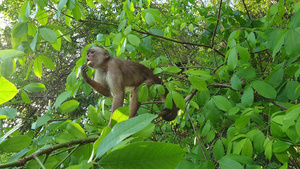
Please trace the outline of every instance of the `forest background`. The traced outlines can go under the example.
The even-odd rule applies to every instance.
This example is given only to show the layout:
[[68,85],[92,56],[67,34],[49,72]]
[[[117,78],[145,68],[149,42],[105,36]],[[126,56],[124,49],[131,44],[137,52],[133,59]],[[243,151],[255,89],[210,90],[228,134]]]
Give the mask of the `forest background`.
[[[240,0],[236,1],[174,0],[161,1],[157,0],[127,0],[123,1],[111,0],[3,0],[0,6],[1,20],[6,26],[1,29],[0,44],[0,168],[23,166],[27,168],[192,168],[250,169],[269,168],[300,168],[300,106],[299,102],[300,90],[299,76],[300,72],[300,2],[293,0]],[[149,88],[141,85],[138,98],[142,104],[137,117],[128,120],[128,94],[124,105],[114,113],[112,127],[107,127],[112,99],[104,97],[93,91],[83,80],[80,74],[80,67],[85,64],[86,50],[93,45],[101,45],[108,49],[111,56],[141,63],[149,68],[162,79],[169,92],[165,105],[171,107],[173,100],[180,110],[175,120],[171,122],[164,121],[156,116],[164,106],[159,99],[157,92],[164,92],[160,85],[155,85]],[[92,77],[93,71],[89,70],[88,74]]]

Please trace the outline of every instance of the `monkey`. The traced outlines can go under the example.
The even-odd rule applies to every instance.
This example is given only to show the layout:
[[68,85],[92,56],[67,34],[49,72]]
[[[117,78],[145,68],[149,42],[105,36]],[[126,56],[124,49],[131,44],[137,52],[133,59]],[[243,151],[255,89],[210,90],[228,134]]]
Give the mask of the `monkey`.
[[[149,87],[150,86],[156,84],[163,84],[161,80],[158,76],[154,75],[152,71],[145,66],[141,64],[136,62],[128,61],[115,57],[111,57],[108,51],[101,46],[92,46],[87,52],[86,56],[86,60],[87,64],[84,64],[81,68],[81,73],[84,80],[87,83],[96,91],[104,96],[109,97],[113,97],[113,101],[111,111],[111,116],[109,124],[110,125],[113,112],[119,107],[123,106],[125,94],[125,88],[128,89],[128,88],[132,90],[130,97],[130,109],[129,118],[134,117],[141,104],[138,100],[137,97],[139,86],[144,83]],[[178,109],[173,101],[172,109],[165,107],[161,110],[163,111],[157,115],[162,117],[165,121],[171,121],[175,119],[177,115]],[[89,67],[95,70],[94,78],[92,79],[88,77],[86,73],[88,69]],[[163,102],[165,103],[168,91],[165,86],[165,94],[161,94],[158,92]]]

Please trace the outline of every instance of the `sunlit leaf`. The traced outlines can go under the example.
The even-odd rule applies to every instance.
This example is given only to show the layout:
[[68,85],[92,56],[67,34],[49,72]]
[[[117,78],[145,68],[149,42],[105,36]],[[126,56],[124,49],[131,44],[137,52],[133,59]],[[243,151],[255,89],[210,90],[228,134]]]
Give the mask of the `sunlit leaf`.
[[68,132],[77,138],[83,139],[87,137],[87,135],[86,135],[84,130],[83,129],[79,124],[74,122],[71,122],[67,124],[67,128],[66,128]]
[[0,144],[0,151],[9,153],[12,152],[17,152],[22,150],[29,146],[32,140],[31,139],[31,138],[25,135],[18,135],[20,136],[15,136],[6,140]]
[[7,80],[3,77],[0,77],[0,87],[1,85],[0,92],[0,104],[1,104],[10,100],[18,93],[18,91],[14,84],[13,84]]
[[61,105],[58,109],[58,111],[64,113],[68,113],[72,112],[78,107],[80,103],[78,101],[74,100],[70,100],[66,102]]
[[23,22],[21,23],[17,23],[14,27],[12,31],[12,36],[15,38],[20,38],[25,35],[27,34],[28,29],[27,22]]
[[44,84],[40,83],[31,83],[23,87],[24,90],[31,92],[40,92],[46,90],[46,88]]
[[132,45],[137,47],[138,45],[139,47],[140,41],[140,40],[138,36],[132,34],[128,34],[127,36],[128,40]]
[[147,126],[153,119],[157,117],[157,115],[147,114],[143,114],[138,116],[116,124],[113,129],[102,141],[99,145],[97,149],[97,152],[96,157],[98,158],[100,157],[110,149],[119,143],[124,139],[133,134],[141,130]]
[[48,28],[41,28],[40,31],[40,33],[43,38],[44,39],[49,42],[52,43],[56,43],[57,41],[57,36],[56,32]]
[[[171,169],[175,168],[182,159],[185,153],[180,146],[173,144],[168,143],[150,142],[138,142],[136,143],[130,144],[112,152],[105,156],[100,160],[100,165],[102,165],[106,168],[136,168],[151,169],[156,168]],[[140,159],[137,162],[136,159]],[[133,164],[132,161],[136,161]]]

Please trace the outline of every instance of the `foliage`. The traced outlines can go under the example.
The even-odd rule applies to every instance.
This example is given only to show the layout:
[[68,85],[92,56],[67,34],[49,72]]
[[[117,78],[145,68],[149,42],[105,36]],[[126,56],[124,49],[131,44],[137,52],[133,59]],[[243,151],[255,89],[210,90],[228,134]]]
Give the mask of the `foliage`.
[[[90,0],[51,0],[17,1],[5,0],[1,9],[12,20],[13,28],[6,28],[5,37],[11,37],[11,43],[6,43],[7,47],[0,51],[1,74],[0,81],[0,120],[0,168],[17,166],[50,168],[120,168],[120,164],[127,168],[206,168],[299,168],[300,116],[299,96],[300,54],[300,3],[288,0],[266,6],[266,1],[256,1],[258,6],[263,4],[264,10],[254,12],[255,7],[248,1],[238,1],[235,7],[228,2],[217,2],[213,1],[209,4],[193,0],[170,1],[166,3],[147,0],[126,0],[122,2],[101,0],[94,2]],[[175,120],[171,122],[160,121],[156,115],[164,106],[157,101],[157,91],[161,93],[165,92],[161,85],[155,85],[148,88],[141,85],[138,99],[143,102],[137,117],[128,120],[128,102],[113,114],[112,128],[107,126],[110,116],[111,99],[96,95],[80,76],[80,68],[85,62],[86,52],[92,45],[101,45],[108,49],[111,56],[142,63],[151,69],[162,78],[169,92],[166,101],[166,107],[172,107],[172,99],[181,110]],[[18,10],[18,14],[11,12],[8,7]],[[88,70],[88,75],[92,76],[92,70]],[[9,35],[6,30],[11,30]]]

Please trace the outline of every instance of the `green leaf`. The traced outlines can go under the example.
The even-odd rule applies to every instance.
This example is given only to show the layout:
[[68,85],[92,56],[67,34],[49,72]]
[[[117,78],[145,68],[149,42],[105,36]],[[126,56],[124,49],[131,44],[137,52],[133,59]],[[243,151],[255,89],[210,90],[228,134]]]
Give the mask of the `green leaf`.
[[280,69],[272,71],[269,76],[265,79],[266,82],[272,86],[277,87],[280,85],[283,80],[284,75],[284,71],[281,67]]
[[271,160],[272,156],[272,141],[268,140],[270,141],[266,143],[265,148],[265,152],[264,153],[267,158],[267,159]]
[[204,80],[201,78],[197,76],[191,75],[193,76],[189,76],[188,79],[191,83],[193,87],[199,91],[205,91],[207,89],[207,85],[205,81],[206,80]]
[[193,24],[191,22],[191,25],[190,23],[188,27],[190,32],[193,32],[194,28]]
[[86,136],[88,135],[86,135],[84,130],[83,129],[79,124],[74,122],[71,122],[67,124],[67,128],[66,128],[68,132],[69,133],[76,137],[77,138],[83,139],[88,137]]
[[248,115],[246,116],[242,116],[238,118],[235,122],[236,128],[241,129],[247,126],[250,120],[250,117],[252,117]]
[[168,93],[166,97],[166,101],[165,104],[167,108],[172,109],[173,103],[173,101],[171,93]]
[[214,17],[211,17],[207,18],[207,21],[211,23],[216,24],[218,20],[218,19]]
[[[65,23],[69,28],[71,24],[71,18],[67,16],[72,16],[71,15],[71,11],[68,9],[66,13],[67,17],[66,15],[65,18]],[[68,0],[68,2],[69,2],[69,1]]]
[[253,153],[253,147],[251,141],[248,139],[247,139],[242,149],[242,153],[241,153],[243,156],[252,157]]
[[237,90],[241,90],[242,88],[241,80],[240,80],[238,76],[234,74],[232,77],[230,83],[231,81],[231,85],[232,89]]
[[127,26],[124,30],[124,34],[127,35],[132,31],[131,26],[130,24],[129,26]]
[[246,48],[239,46],[238,45],[237,50],[242,61],[247,62],[250,60],[250,55],[247,48]]
[[235,68],[237,65],[238,59],[237,52],[236,48],[232,48],[227,52],[228,54],[228,61],[227,63],[229,68],[231,69],[235,69]]
[[56,32],[48,28],[41,28],[40,31],[40,33],[43,39],[51,43],[56,43],[57,41],[57,36]]
[[221,110],[225,111],[229,111],[232,107],[232,106],[229,100],[227,99],[223,96],[215,96],[213,97],[215,105]]
[[42,62],[40,57],[36,57],[34,63],[34,72],[37,77],[41,78],[42,72]]
[[113,41],[113,45],[118,47],[121,42],[122,38],[122,33],[118,33],[115,37]]
[[[61,37],[57,39],[56,43],[51,43],[51,45],[55,50],[60,51],[61,49],[61,42],[62,38]],[[56,30],[55,32],[58,34],[60,34],[59,31]],[[65,38],[68,36],[63,36]]]
[[265,81],[256,80],[251,82],[251,85],[258,93],[259,94],[264,97],[267,98],[271,99],[275,99],[277,95],[277,93],[275,89],[270,85],[264,82]]
[[147,85],[140,85],[139,88],[137,97],[139,102],[146,102],[148,99],[148,92],[149,94]]
[[45,91],[46,89],[45,85],[41,83],[31,83],[23,87],[24,90],[31,92],[38,92]]
[[99,158],[109,150],[118,144],[124,139],[133,134],[141,130],[147,126],[153,119],[157,117],[157,115],[147,114],[143,114],[138,116],[116,124],[111,132],[102,140],[97,149],[97,152],[96,157]]
[[241,164],[234,160],[233,160],[225,157],[221,159],[219,163],[220,167],[220,169],[244,169],[244,168]]
[[73,10],[75,7],[75,0],[68,0],[67,5],[67,6],[69,10]]
[[133,138],[134,136],[134,140],[130,141],[133,142],[144,141],[146,139],[152,136],[153,131],[154,133],[155,125],[151,123],[148,126],[132,135]]
[[166,70],[167,72],[172,73],[177,73],[181,72],[181,69],[175,66],[171,66],[173,67],[168,67]]
[[288,81],[286,85],[285,90],[287,96],[290,100],[295,101],[299,98],[300,94],[300,90],[298,89],[297,91],[298,86],[299,88],[300,83],[296,81]]
[[137,168],[150,169],[157,168],[170,169],[174,169],[182,159],[185,153],[178,145],[168,143],[150,142],[139,142],[127,145],[116,150],[103,157],[100,161],[100,165],[107,169],[120,168]]
[[4,60],[4,59],[16,57],[21,56],[25,54],[24,52],[12,49],[9,49],[5,50],[0,50],[0,61]]
[[59,11],[60,10],[61,11],[67,3],[69,1],[67,0],[60,0],[60,1],[57,7]]
[[79,106],[79,102],[75,100],[70,100],[64,103],[58,108],[58,112],[64,113],[68,113],[72,112]]
[[14,27],[12,31],[12,36],[15,38],[20,38],[25,35],[27,34],[28,30],[27,22],[23,22],[21,23],[17,23]]
[[38,4],[40,8],[44,9],[44,7],[48,5],[48,0],[34,0],[34,2]]
[[283,31],[278,38],[276,42],[276,46],[275,44],[272,54],[273,59],[280,50],[284,42],[286,35],[286,31]]
[[243,94],[241,98],[242,104],[243,105],[246,107],[251,107],[253,103],[254,99],[254,92],[251,86],[250,88],[250,85],[247,85],[244,89],[244,90]]
[[174,91],[172,91],[172,97],[177,107],[181,109],[184,109],[186,105],[184,98],[178,93]]
[[138,36],[132,34],[128,34],[127,37],[129,42],[134,46],[138,47],[140,43],[140,40]]
[[153,26],[155,24],[155,20],[154,16],[150,13],[146,13],[145,18],[146,23],[150,26]]
[[118,27],[118,31],[120,31],[126,26],[127,20],[122,20],[124,21],[121,21]]
[[273,153],[280,153],[286,151],[291,145],[290,143],[282,141],[276,141],[278,142],[274,142],[273,145]]
[[90,7],[95,9],[96,8],[94,3],[93,0],[86,0],[86,2]]
[[88,115],[88,117],[92,123],[97,124],[98,122],[98,113],[95,107],[91,105],[89,105],[87,113]]
[[0,151],[9,153],[14,152],[18,152],[25,148],[29,146],[32,140],[31,139],[31,138],[25,135],[18,135],[20,136],[15,136],[6,140],[0,144]]
[[77,82],[76,74],[74,71],[72,72],[68,75],[67,80],[66,86],[67,90],[72,90],[76,84]]
[[54,63],[49,57],[42,55],[43,56],[39,56],[42,62],[47,68],[51,70],[55,70],[56,65],[55,67]]
[[261,153],[264,151],[263,146],[265,140],[265,136],[260,130],[253,138],[253,142],[254,150],[255,148],[256,152]]
[[286,53],[291,56],[294,56],[299,54],[300,52],[300,47],[299,49],[300,43],[300,29],[299,27],[295,29],[291,29],[287,31],[286,37],[285,41],[284,46],[286,50]]
[[4,59],[1,64],[1,75],[5,77],[6,78],[7,78],[11,77],[15,70],[16,65],[15,61],[11,58],[6,58],[8,59]]
[[122,121],[128,120],[129,114],[129,107],[120,107],[116,110],[115,110],[111,118],[111,126],[113,126],[118,123]]
[[0,82],[1,86],[0,91],[0,106],[3,102],[4,103],[12,99],[18,92],[18,91],[14,84],[13,84],[7,80],[3,77],[0,77]]
[[0,116],[3,115],[7,117],[5,118],[15,118],[17,115],[17,110],[13,108],[7,108],[9,107],[0,109]]
[[71,96],[72,91],[66,91],[62,93],[56,98],[56,100],[54,105],[55,107],[56,110],[61,104],[62,103]]
[[30,47],[33,52],[35,52],[36,45],[37,41],[38,33],[36,33],[31,43],[30,42]]
[[251,67],[247,67],[247,68],[239,70],[236,72],[236,75],[243,78],[247,79],[251,79],[256,77],[255,69]]
[[39,8],[37,14],[36,19],[37,17],[38,22],[42,25],[46,25],[48,21],[48,16],[46,11],[42,9]]
[[225,155],[225,153],[223,143],[219,138],[215,143],[213,147],[213,155],[214,159],[218,161],[219,160]]
[[37,119],[37,121],[32,124],[31,129],[37,129],[41,126],[48,122],[48,121],[52,119],[52,115],[50,114],[44,114],[43,116]]

